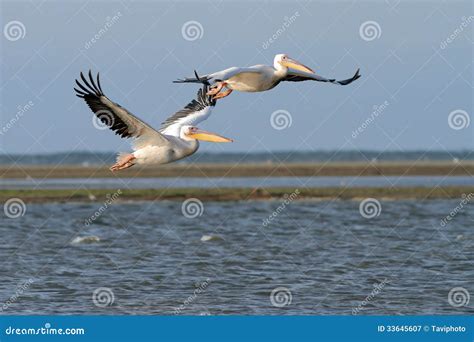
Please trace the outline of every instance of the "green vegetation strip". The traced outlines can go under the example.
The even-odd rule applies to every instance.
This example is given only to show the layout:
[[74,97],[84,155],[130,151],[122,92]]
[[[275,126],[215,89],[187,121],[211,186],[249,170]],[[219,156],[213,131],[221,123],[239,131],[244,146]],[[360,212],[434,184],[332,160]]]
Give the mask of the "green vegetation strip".
[[435,188],[417,187],[387,188],[378,187],[346,188],[335,187],[331,188],[275,188],[221,188],[217,189],[203,188],[142,189],[128,190],[101,189],[87,190],[83,189],[73,190],[0,190],[0,203],[12,198],[19,198],[26,202],[103,202],[112,198],[117,201],[140,200],[181,200],[194,197],[204,201],[222,201],[280,199],[293,193],[297,190],[295,198],[300,199],[310,198],[319,199],[358,199],[372,197],[379,199],[426,199],[459,198],[464,194],[474,193],[474,187],[439,187]]

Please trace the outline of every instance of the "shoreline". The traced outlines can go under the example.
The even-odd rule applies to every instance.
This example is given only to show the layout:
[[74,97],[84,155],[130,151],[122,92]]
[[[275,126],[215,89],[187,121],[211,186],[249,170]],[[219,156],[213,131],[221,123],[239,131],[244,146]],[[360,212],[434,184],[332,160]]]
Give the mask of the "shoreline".
[[137,201],[161,201],[165,200],[180,201],[190,198],[197,198],[203,201],[235,201],[258,200],[284,200],[293,194],[292,199],[301,200],[359,200],[371,197],[380,200],[401,200],[416,199],[421,200],[444,199],[461,199],[463,195],[474,193],[474,187],[454,187],[438,187],[434,188],[422,187],[407,187],[393,188],[371,187],[349,188],[338,187],[328,188],[308,188],[280,187],[258,188],[220,188],[215,189],[187,188],[149,189],[115,190],[111,189],[47,190],[4,190],[0,192],[0,204],[12,198],[19,198],[23,201],[29,203],[56,202],[64,203],[77,202],[103,202],[108,201],[112,198],[114,202]]
[[194,178],[233,177],[307,177],[330,176],[474,176],[474,162],[470,161],[455,162],[441,161],[437,162],[429,161],[420,161],[412,162],[402,161],[400,162],[339,162],[317,163],[276,163],[242,164],[233,163],[221,164],[173,164],[143,168],[135,167],[119,172],[113,173],[105,166],[60,165],[56,167],[52,165],[34,166],[27,165],[17,166],[0,165],[0,179],[51,178],[154,178],[192,177]]

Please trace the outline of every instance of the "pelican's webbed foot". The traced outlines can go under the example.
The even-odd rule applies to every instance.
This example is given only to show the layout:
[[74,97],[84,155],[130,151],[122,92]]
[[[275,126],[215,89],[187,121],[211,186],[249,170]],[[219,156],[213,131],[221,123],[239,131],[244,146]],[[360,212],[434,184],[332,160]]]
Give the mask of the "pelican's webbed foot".
[[228,89],[222,92],[220,92],[213,97],[213,100],[221,99],[228,96],[232,93],[233,90],[232,89]]

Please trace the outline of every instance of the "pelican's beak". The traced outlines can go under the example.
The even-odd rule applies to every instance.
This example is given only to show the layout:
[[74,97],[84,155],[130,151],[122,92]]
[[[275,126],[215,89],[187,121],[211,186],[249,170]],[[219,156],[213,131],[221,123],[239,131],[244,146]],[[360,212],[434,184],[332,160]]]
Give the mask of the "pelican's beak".
[[284,66],[305,72],[312,73],[314,73],[314,71],[310,68],[299,62],[293,59],[289,58],[286,59],[286,60],[279,62]]
[[221,143],[226,142],[233,142],[233,140],[219,135],[217,134],[198,129],[192,133],[188,133],[187,136],[191,137],[198,140],[204,141]]

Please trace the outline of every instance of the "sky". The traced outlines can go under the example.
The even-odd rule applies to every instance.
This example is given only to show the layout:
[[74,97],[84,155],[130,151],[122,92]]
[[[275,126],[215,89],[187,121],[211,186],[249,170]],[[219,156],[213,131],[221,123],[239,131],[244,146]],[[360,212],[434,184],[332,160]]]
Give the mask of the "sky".
[[321,76],[340,79],[350,78],[358,67],[363,78],[345,87],[316,82],[282,83],[270,91],[258,93],[233,93],[218,103],[211,117],[199,126],[234,139],[232,144],[201,143],[201,150],[220,152],[353,150],[474,150],[473,69],[474,13],[472,1],[213,1],[174,2],[138,1],[1,1],[0,15],[0,77],[0,153],[30,154],[69,151],[128,151],[129,144],[109,131],[98,129],[93,125],[92,114],[84,102],[74,95],[73,85],[80,71],[100,71],[103,91],[109,97],[154,127],[193,99],[199,86],[192,84],[172,84],[174,79],[192,75],[195,68],[201,75],[230,67],[273,63],[274,54],[285,53],[309,66]]

